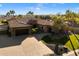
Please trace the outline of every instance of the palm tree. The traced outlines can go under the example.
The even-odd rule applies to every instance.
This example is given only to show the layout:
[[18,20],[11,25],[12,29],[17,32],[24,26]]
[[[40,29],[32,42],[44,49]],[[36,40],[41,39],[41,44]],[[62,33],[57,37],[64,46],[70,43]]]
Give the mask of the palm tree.
[[70,10],[66,10],[66,14],[69,14],[70,12]]
[[71,16],[71,12],[72,11],[68,10],[66,11],[66,15],[65,15],[67,20],[70,20]]
[[14,16],[15,12],[14,10],[10,10],[10,12],[9,10],[10,14]]
[[31,11],[30,11],[26,14],[29,15],[33,15],[35,13]]
[[14,16],[15,12],[14,10],[10,10],[10,11],[6,13],[6,16],[10,16],[10,15]]
[[8,12],[7,11],[6,16],[10,16],[10,12]]

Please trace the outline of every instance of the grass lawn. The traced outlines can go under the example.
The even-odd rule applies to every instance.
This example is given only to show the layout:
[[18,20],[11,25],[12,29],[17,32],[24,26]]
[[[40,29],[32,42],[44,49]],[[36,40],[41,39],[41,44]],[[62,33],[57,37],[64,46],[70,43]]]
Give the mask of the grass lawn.
[[[78,49],[79,48],[79,44],[75,36],[73,35],[75,34],[71,34],[70,36],[69,34],[70,39],[65,45],[68,49],[73,50],[72,46],[70,42],[71,39],[73,45],[75,49]],[[78,39],[79,37],[79,35],[77,34],[76,35]]]

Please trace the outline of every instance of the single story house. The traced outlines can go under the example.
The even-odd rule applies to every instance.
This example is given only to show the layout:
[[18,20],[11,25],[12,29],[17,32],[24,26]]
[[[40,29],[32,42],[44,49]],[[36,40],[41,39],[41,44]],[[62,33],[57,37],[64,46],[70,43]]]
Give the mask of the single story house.
[[[27,29],[25,31],[27,31],[28,33],[31,34],[31,30],[33,26],[38,27],[39,29],[42,30],[43,32],[47,32],[48,30],[51,29],[52,26],[53,26],[53,21],[45,20],[45,19],[37,19],[37,18],[25,18],[26,17],[18,19],[17,18],[12,18],[11,20],[8,21],[8,26],[9,26],[8,28],[9,28],[9,31],[11,33],[12,36],[15,36],[16,32],[16,30],[19,31],[20,29]],[[23,31],[24,31],[24,30]]]

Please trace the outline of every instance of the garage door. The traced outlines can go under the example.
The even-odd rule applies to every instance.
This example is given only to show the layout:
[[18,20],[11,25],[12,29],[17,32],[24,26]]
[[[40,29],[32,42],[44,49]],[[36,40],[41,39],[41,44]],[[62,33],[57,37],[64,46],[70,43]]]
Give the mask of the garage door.
[[16,32],[16,36],[21,35],[29,34],[29,30],[27,29],[21,29],[14,31]]

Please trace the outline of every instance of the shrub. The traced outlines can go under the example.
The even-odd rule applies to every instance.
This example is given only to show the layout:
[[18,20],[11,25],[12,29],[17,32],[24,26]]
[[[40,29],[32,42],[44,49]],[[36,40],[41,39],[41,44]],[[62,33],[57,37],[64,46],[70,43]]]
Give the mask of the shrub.
[[66,35],[64,35],[60,40],[59,42],[64,45],[69,39],[68,39]]
[[7,20],[2,20],[1,23],[7,24],[8,23]]
[[64,35],[61,37],[58,35],[52,35],[54,36],[49,35],[51,36],[47,35],[43,37],[42,40],[47,43],[50,44],[58,44],[56,43],[60,44],[64,44],[63,45],[69,40],[66,35]]
[[42,40],[47,43],[52,43],[52,41],[53,41],[51,36],[47,35],[43,37]]
[[32,28],[32,33],[37,33],[38,32],[38,28]]

